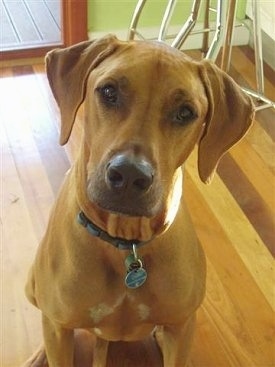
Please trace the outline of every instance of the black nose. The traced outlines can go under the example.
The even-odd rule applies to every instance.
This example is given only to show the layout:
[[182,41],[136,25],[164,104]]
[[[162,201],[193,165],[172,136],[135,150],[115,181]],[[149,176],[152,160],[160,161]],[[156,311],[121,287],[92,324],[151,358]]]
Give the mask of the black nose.
[[143,159],[132,155],[126,155],[122,154],[114,157],[108,164],[106,170],[106,174],[105,179],[108,187],[113,190],[126,192],[129,194],[139,194],[147,192],[152,185],[154,176],[152,167],[150,163]]

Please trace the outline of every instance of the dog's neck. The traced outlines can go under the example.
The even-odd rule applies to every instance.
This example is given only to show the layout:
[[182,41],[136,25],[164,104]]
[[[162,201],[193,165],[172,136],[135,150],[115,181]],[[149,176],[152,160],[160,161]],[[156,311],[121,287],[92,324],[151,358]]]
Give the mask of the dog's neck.
[[138,248],[150,241],[143,242],[135,239],[127,240],[124,239],[119,237],[113,237],[109,235],[106,231],[104,231],[93,223],[85,214],[84,212],[80,211],[77,216],[77,220],[79,224],[86,228],[89,233],[93,236],[97,237],[103,240],[104,241],[109,243],[116,248],[122,250],[132,250],[134,244],[136,248]]
[[104,232],[110,237],[116,239],[120,239],[124,241],[144,243],[148,242],[154,237],[165,231],[168,228],[169,224],[164,222],[164,218],[160,216],[155,218],[139,217],[129,217],[122,215],[105,211],[90,202],[82,201],[78,199],[78,203],[81,210],[92,223],[103,232]]

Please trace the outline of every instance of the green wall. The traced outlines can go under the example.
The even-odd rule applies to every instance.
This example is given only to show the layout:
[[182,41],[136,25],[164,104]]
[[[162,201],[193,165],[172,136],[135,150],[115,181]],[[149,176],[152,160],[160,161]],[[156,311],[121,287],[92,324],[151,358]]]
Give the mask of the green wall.
[[[127,29],[129,26],[130,21],[137,2],[137,0],[126,0],[122,1],[116,0],[110,0],[106,1],[102,0],[89,0],[89,16],[88,20],[89,31],[105,31]],[[139,26],[144,26],[146,27],[159,25],[167,2],[167,0],[148,0],[144,8],[140,19]],[[180,24],[185,20],[187,15],[190,11],[190,1],[178,0],[176,15],[173,20],[173,24]]]
[[[128,29],[131,18],[135,7],[137,3],[137,0],[88,0],[88,28],[90,32],[105,31],[110,31]],[[168,0],[148,0],[143,10],[138,27],[147,27],[160,25],[164,10]],[[183,24],[190,13],[192,0],[178,0],[171,23],[175,25]],[[237,15],[239,19],[243,19],[245,15],[246,0],[238,0],[238,8]]]

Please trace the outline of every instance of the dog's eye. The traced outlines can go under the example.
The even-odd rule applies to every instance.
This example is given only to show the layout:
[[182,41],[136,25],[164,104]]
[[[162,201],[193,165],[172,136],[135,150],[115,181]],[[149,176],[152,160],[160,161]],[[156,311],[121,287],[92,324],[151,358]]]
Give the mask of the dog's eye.
[[108,104],[109,105],[115,106],[118,102],[118,93],[116,87],[110,84],[109,84],[99,88],[98,89],[104,102]]
[[183,124],[188,122],[196,118],[197,116],[193,109],[189,106],[183,105],[185,106],[181,106],[176,112],[174,116],[174,121],[180,124]]

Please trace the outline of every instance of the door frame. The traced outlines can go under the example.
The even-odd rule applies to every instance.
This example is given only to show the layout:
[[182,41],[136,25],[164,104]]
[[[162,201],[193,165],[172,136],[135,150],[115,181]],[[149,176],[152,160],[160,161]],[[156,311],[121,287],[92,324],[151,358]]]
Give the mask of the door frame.
[[2,51],[0,57],[0,61],[4,61],[17,59],[30,58],[35,58],[44,57],[47,52],[54,48],[61,47],[66,47],[81,41],[87,40],[88,36],[88,15],[87,0],[61,0],[61,40],[60,44],[48,45],[41,47],[36,47],[19,50]]
[[87,40],[88,36],[88,11],[87,0],[62,0],[62,33],[63,45],[66,47],[81,41]]

